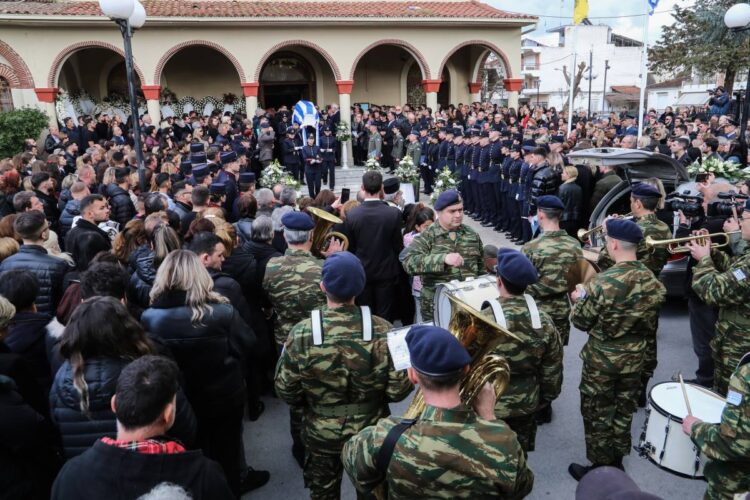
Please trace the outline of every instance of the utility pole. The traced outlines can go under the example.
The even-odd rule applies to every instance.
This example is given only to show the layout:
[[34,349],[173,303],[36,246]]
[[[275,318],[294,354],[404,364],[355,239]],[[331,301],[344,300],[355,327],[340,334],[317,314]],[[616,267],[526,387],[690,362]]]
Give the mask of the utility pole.
[[610,61],[606,60],[605,59],[604,80],[603,95],[602,108],[602,112],[607,111],[608,106],[607,103],[606,99],[607,95],[607,74],[609,69],[611,69],[608,63]]
[[590,121],[591,118],[591,107],[592,89],[593,71],[592,73],[593,67],[592,69],[593,63],[593,49],[590,49],[589,57],[588,80],[589,78],[588,93],[588,114],[587,116]]

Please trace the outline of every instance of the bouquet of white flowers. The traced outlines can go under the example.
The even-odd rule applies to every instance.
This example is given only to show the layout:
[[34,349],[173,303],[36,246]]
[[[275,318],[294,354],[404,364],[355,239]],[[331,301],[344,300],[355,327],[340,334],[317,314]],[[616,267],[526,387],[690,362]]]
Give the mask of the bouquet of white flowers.
[[335,133],[336,139],[340,142],[348,142],[351,138],[351,129],[349,124],[345,121],[341,120],[337,125]]
[[260,186],[272,189],[275,185],[279,184],[292,187],[295,189],[299,189],[300,184],[289,173],[285,171],[283,166],[281,166],[278,160],[274,160],[270,165],[261,171]]
[[432,202],[434,203],[442,192],[453,189],[458,189],[459,179],[454,173],[452,173],[448,167],[444,167],[442,171],[440,171],[433,186],[433,192],[431,196]]
[[724,161],[715,157],[711,157],[703,161],[703,163],[695,162],[688,166],[688,173],[693,177],[700,173],[711,173],[718,177],[723,178],[731,182],[735,182],[747,178],[748,174],[743,170],[739,164],[729,161]]
[[410,156],[405,156],[399,163],[398,167],[394,170],[394,175],[398,178],[401,183],[418,183],[420,179],[420,175]]
[[375,170],[380,170],[380,164],[377,159],[373,158],[370,158],[366,161],[365,165],[365,169],[366,171]]

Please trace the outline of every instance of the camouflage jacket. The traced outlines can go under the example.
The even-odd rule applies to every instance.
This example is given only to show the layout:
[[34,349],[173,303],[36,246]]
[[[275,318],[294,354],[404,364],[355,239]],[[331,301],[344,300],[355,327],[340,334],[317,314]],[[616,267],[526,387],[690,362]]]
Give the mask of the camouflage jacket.
[[284,256],[270,259],[267,265],[263,282],[263,286],[276,310],[277,314],[277,321],[275,331],[276,342],[280,345],[285,342],[293,326],[308,317],[313,309],[324,307],[327,298],[320,288],[322,261],[315,258],[309,252],[288,248]]
[[[333,309],[322,307],[323,344],[313,345],[311,321],[308,317],[293,328],[277,365],[275,385],[279,397],[293,407],[304,408],[304,434],[307,444],[323,452],[339,453],[344,443],[363,428],[390,414],[388,403],[403,400],[413,389],[405,371],[395,371],[387,346],[387,333],[391,328],[391,323],[372,315],[373,336],[371,341],[362,340],[362,315],[358,306],[344,305]],[[366,410],[339,417],[321,416],[322,410],[353,404],[361,404]]]
[[[484,270],[483,253],[483,246],[479,235],[472,229],[463,223],[457,231],[448,231],[442,228],[439,223],[434,223],[416,238],[409,247],[403,262],[403,267],[409,275],[420,275],[423,284],[422,295],[427,300],[431,300],[434,295],[436,284],[456,280],[463,280],[469,277],[476,277],[482,274]],[[444,262],[445,256],[450,253],[459,253],[465,261],[461,267],[448,266]],[[455,239],[450,239],[453,234]]]
[[[637,259],[641,261],[658,277],[666,262],[669,255],[666,247],[662,247],[656,248],[652,251],[646,248],[645,241],[646,237],[651,237],[657,240],[669,239],[673,237],[668,225],[661,221],[653,214],[649,214],[634,220],[641,229],[644,237],[638,245],[637,252]],[[602,270],[606,269],[615,264],[609,255],[606,246],[602,249],[597,263]]]
[[[452,409],[441,409],[428,405],[417,423],[403,433],[394,450],[387,472],[388,499],[424,498],[429,499],[521,499],[532,490],[534,478],[514,432],[502,421],[487,421],[479,418],[473,410],[461,405]],[[380,448],[390,429],[401,421],[397,418],[391,417],[383,419],[359,433],[344,446],[342,457],[344,466],[357,489],[363,492],[371,491],[384,479],[377,470],[376,461]]]
[[736,370],[729,383],[728,401],[723,411],[720,424],[714,424],[702,422],[694,424],[691,435],[693,442],[709,459],[704,471],[709,487],[709,498],[717,498],[731,500],[735,494],[750,491],[750,363],[746,363]]
[[597,370],[610,373],[636,373],[641,371],[646,347],[646,335],[654,331],[660,308],[666,297],[665,287],[641,261],[629,261],[619,263],[600,273],[585,285],[586,296],[575,303],[572,310],[570,319],[574,326],[588,333],[589,337],[580,355],[585,364]]
[[[563,361],[563,349],[560,337],[550,317],[540,310],[541,328],[536,330],[532,327],[530,314],[525,299],[521,296],[499,298],[508,329],[521,339],[520,343],[512,339],[505,339],[496,346],[492,353],[504,356],[510,365],[510,381],[508,387],[497,402],[495,412],[498,418],[514,417],[532,414],[542,405],[553,401],[560,394],[562,381]],[[493,309],[487,308],[481,312],[494,322]]]
[[[692,287],[699,298],[708,304],[720,307],[719,321],[727,321],[744,325],[750,325],[750,250],[735,258],[731,258],[724,252],[713,250],[710,255],[701,259],[693,269],[693,278]],[[748,333],[744,327],[740,333],[744,336]]]
[[549,306],[553,306],[569,313],[570,307],[567,296],[568,287],[566,276],[570,267],[583,257],[580,243],[569,235],[563,230],[558,231],[544,232],[538,237],[524,245],[520,251],[533,263],[539,274],[539,281],[527,288],[527,293],[536,299],[539,304],[546,312],[550,313]]

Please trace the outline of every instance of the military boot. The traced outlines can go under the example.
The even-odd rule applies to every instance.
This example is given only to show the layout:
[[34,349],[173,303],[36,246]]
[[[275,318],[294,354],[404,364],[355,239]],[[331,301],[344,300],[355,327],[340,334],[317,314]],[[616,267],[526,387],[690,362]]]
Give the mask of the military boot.
[[537,425],[542,425],[551,422],[552,418],[552,411],[551,404],[550,404],[535,413],[535,418]]
[[580,481],[587,473],[596,468],[595,465],[586,466],[579,464],[575,463],[571,463],[568,468],[570,474],[576,481]]

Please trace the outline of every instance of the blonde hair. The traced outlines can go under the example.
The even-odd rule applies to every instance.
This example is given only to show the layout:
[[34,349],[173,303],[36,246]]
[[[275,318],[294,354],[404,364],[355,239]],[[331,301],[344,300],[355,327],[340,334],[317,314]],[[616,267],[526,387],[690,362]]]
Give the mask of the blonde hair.
[[105,169],[102,180],[102,185],[106,186],[110,184],[116,183],[116,168],[110,166]]
[[216,219],[220,219],[221,221],[225,221],[225,214],[223,209],[219,207],[209,207],[202,211],[198,218],[207,218],[212,220],[212,222],[217,222]]
[[0,333],[4,333],[4,331],[7,327],[9,323],[15,315],[16,309],[11,302],[7,300],[4,296],[0,295]]
[[164,260],[159,267],[156,276],[150,295],[151,303],[155,302],[161,295],[170,291],[186,291],[186,304],[191,310],[191,321],[195,324],[200,324],[205,314],[210,311],[208,303],[228,303],[228,299],[213,291],[213,280],[195,253],[187,250],[173,250]]
[[229,223],[221,221],[216,221],[218,222],[215,226],[215,234],[222,242],[224,246],[224,254],[225,258],[230,257],[233,252],[236,245],[237,235],[235,227]]
[[568,175],[569,179],[573,179],[577,178],[578,174],[578,171],[576,167],[572,166],[565,166],[563,170]]
[[8,257],[18,252],[20,247],[19,243],[13,238],[9,237],[0,237],[0,263]]

